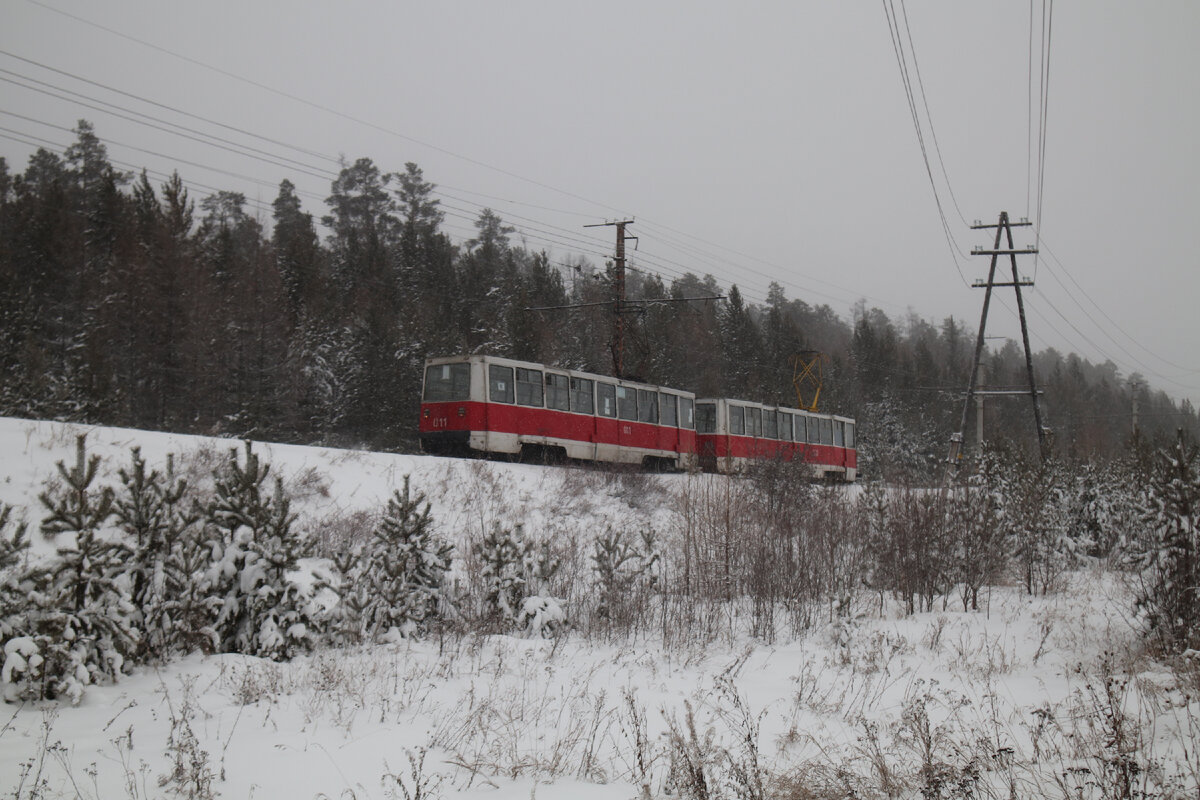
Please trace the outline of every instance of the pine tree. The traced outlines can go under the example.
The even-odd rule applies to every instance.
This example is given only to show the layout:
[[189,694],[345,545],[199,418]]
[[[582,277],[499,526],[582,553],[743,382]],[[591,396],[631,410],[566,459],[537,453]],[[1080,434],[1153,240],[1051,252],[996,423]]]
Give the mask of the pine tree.
[[216,496],[205,514],[210,531],[208,542],[214,557],[204,576],[209,605],[214,609],[215,646],[226,652],[238,652],[277,659],[287,658],[312,645],[318,630],[307,599],[287,574],[297,569],[297,560],[303,553],[304,541],[292,527],[295,519],[279,478],[273,494],[264,489],[271,467],[260,462],[249,441],[245,442],[245,464],[240,464],[236,449],[232,450],[225,469],[215,472]]
[[177,606],[188,594],[191,574],[179,574],[177,549],[187,546],[182,537],[195,534],[191,530],[197,514],[183,510],[182,503],[187,486],[186,481],[174,477],[173,458],[169,455],[166,475],[155,470],[148,471],[138,447],[133,447],[130,468],[118,470],[123,489],[114,500],[114,517],[133,541],[132,578],[132,600],[141,612],[143,634],[141,654],[162,658],[184,631],[173,626],[168,606]]
[[450,567],[452,546],[441,542],[433,535],[430,505],[422,492],[411,493],[409,476],[405,476],[402,490],[397,490],[389,500],[383,517],[374,529],[360,561],[361,568],[353,574],[349,601],[360,608],[362,636],[367,640],[417,635],[424,632],[440,614],[439,606],[447,601],[444,594],[444,578]]
[[20,585],[20,577],[30,542],[27,536],[27,525],[23,523],[11,523],[12,506],[0,503],[0,639],[6,640],[15,634],[22,627],[13,622],[15,615],[24,609],[26,604]]
[[552,556],[547,545],[537,546],[525,538],[523,525],[518,524],[511,528],[504,527],[497,522],[492,529],[476,547],[477,554],[482,562],[482,574],[485,581],[485,611],[487,620],[499,628],[510,627],[519,620],[524,600],[534,595],[539,587],[557,571],[558,563]]
[[46,570],[29,565],[27,554],[30,546],[26,523],[11,523],[13,507],[0,503],[0,676],[0,690],[5,701],[16,701],[26,697],[37,697],[41,695],[41,668],[43,660],[36,642],[31,636],[36,618],[36,598],[45,586]]
[[592,557],[593,565],[597,577],[600,596],[596,614],[611,626],[629,628],[634,622],[634,615],[644,594],[653,590],[657,587],[659,555],[653,529],[643,530],[639,541],[630,541],[626,531],[610,527],[594,541]]
[[38,624],[38,645],[45,660],[43,694],[48,697],[65,693],[76,703],[82,695],[83,687],[105,676],[115,679],[121,672],[126,659],[134,655],[140,634],[137,624],[137,610],[131,601],[129,567],[131,551],[126,544],[102,535],[102,529],[112,512],[113,491],[106,487],[97,492],[91,488],[101,459],[86,456],[84,435],[77,438],[76,463],[70,470],[60,461],[57,466],[63,485],[43,492],[39,498],[49,513],[41,524],[42,533],[50,540],[66,539],[56,549],[57,558],[51,566]]

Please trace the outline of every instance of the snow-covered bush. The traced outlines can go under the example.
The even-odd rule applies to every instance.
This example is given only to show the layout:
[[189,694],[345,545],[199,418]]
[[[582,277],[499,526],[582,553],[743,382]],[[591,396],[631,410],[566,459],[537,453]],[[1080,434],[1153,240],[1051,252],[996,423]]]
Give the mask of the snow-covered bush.
[[875,484],[865,492],[863,511],[867,528],[867,550],[872,556],[864,582],[882,594],[887,591],[904,604],[907,613],[931,610],[935,598],[950,590],[951,558],[953,551],[951,528],[947,519],[947,502],[941,494],[911,487],[887,489]]
[[518,627],[526,638],[549,638],[555,636],[566,628],[568,622],[566,614],[559,599],[534,595],[524,599],[516,622]]
[[559,565],[551,554],[547,544],[538,546],[525,538],[523,525],[518,524],[510,529],[496,523],[486,537],[476,547],[476,553],[482,563],[485,597],[485,616],[488,622],[502,628],[510,628],[517,624],[525,599],[536,595],[540,585],[551,577]]
[[1062,464],[1054,460],[1024,461],[1011,461],[1008,468],[1013,477],[1006,487],[1010,539],[1009,546],[1014,565],[1019,571],[1018,577],[1028,593],[1045,595],[1059,588],[1062,576],[1077,564],[1078,558],[1087,548],[1073,536],[1069,516],[1070,496],[1066,472]]
[[998,579],[1006,565],[1005,541],[1008,535],[1008,501],[1002,461],[995,451],[986,448],[976,459],[972,469],[965,477],[961,485],[954,488],[950,498],[951,538],[953,549],[950,567],[952,579],[958,585],[964,610],[978,610],[979,589]]
[[1131,549],[1132,560],[1140,572],[1141,581],[1136,602],[1146,615],[1148,631],[1165,650],[1178,652],[1200,649],[1200,522],[1196,519],[1200,511],[1200,448],[1186,441],[1181,431],[1172,449],[1160,453],[1149,487],[1145,510],[1149,529],[1146,536]]
[[395,491],[389,500],[384,515],[372,532],[371,537],[352,567],[343,590],[343,602],[358,613],[362,637],[368,641],[385,636],[412,636],[426,631],[430,623],[439,616],[439,607],[449,602],[444,590],[445,576],[450,567],[453,547],[434,537],[429,503],[422,492],[411,493],[409,476],[405,476],[402,490]]

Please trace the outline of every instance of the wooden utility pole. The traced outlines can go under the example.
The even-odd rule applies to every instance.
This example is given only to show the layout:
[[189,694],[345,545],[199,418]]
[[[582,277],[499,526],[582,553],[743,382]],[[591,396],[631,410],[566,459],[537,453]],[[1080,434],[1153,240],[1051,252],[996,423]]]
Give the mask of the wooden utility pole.
[[1136,380],[1130,381],[1132,422],[1131,432],[1132,436],[1136,438],[1139,433],[1139,412],[1140,410],[1138,393],[1141,387],[1140,381]]
[[[1007,212],[1001,211],[997,225],[987,225],[980,223],[971,226],[971,230],[996,229],[994,245],[990,250],[977,247],[972,251],[972,255],[991,257],[987,282],[976,281],[972,288],[985,288],[985,293],[971,374],[958,432],[952,435],[948,463],[956,470],[962,457],[962,447],[972,399],[988,395],[1011,394],[1013,392],[995,392],[977,389],[977,385],[981,364],[987,318],[993,289],[1000,287],[1012,287],[1015,291],[1024,349],[1028,380],[1028,391],[1019,392],[1028,395],[1032,402],[1040,452],[1043,459],[1048,457],[1047,437],[1048,431],[1042,420],[1039,397],[1033,370],[1032,357],[1021,287],[1033,286],[1033,281],[1019,278],[1016,256],[1037,254],[1037,248],[1016,249],[1013,242],[1012,227],[1031,227],[1030,221],[1010,222]],[[997,261],[1003,255],[1011,260],[1012,282],[996,282]],[[1002,237],[1006,237],[1007,249],[1001,249]]]
[[624,377],[624,335],[625,331],[624,316],[628,311],[626,302],[625,279],[625,240],[638,240],[636,236],[626,236],[625,229],[627,225],[633,224],[633,220],[618,221],[586,225],[583,227],[595,227],[616,226],[616,244],[614,262],[613,289],[614,293],[613,308],[613,335],[611,345],[613,362],[614,376],[620,378]]
[[613,267],[613,301],[578,303],[554,306],[530,307],[524,310],[536,312],[570,310],[601,306],[611,306],[613,313],[613,332],[610,344],[614,377],[626,378],[624,361],[625,315],[644,313],[649,306],[691,302],[701,300],[722,300],[725,296],[718,295],[706,297],[628,300],[626,296],[626,266],[625,243],[628,239],[637,241],[638,237],[625,235],[625,227],[634,223],[632,219],[612,222],[589,224],[583,227],[616,227],[616,244]]

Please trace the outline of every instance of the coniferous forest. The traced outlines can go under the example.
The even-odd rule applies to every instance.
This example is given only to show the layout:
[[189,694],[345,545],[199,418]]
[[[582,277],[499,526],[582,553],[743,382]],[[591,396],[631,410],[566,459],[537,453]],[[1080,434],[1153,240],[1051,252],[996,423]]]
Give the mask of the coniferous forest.
[[[113,168],[97,131],[80,120],[75,141],[62,155],[40,149],[22,169],[0,159],[0,414],[172,431],[404,451],[414,449],[422,367],[426,356],[484,352],[611,374],[611,311],[603,305],[557,312],[528,311],[531,307],[600,303],[612,298],[611,267],[514,244],[513,228],[489,208],[478,214],[475,237],[455,244],[445,231],[435,183],[415,164],[378,163],[367,157],[344,163],[321,209],[305,209],[291,181],[281,182],[269,221],[249,213],[244,195],[225,191],[197,197],[177,173],[163,183]],[[647,381],[697,392],[784,404],[794,403],[789,356],[805,349],[827,354],[822,409],[858,418],[863,477],[920,480],[936,475],[951,433],[958,428],[976,335],[974,319],[893,318],[861,301],[846,320],[829,306],[789,297],[774,283],[763,306],[748,303],[736,288],[693,273],[667,283],[653,273],[630,271],[627,296],[640,299],[722,296],[726,299],[653,305],[626,320],[625,371]],[[1194,435],[1199,428],[1195,409],[1147,386],[1141,376],[1050,349],[1034,355],[1054,452],[1064,459],[1106,459],[1128,450],[1137,406],[1140,439],[1168,441],[1180,427]],[[1035,440],[1033,418],[1026,398],[988,400],[983,431],[989,441],[1028,449]],[[1025,386],[1024,351],[1012,340],[988,349],[983,367],[988,386]]]

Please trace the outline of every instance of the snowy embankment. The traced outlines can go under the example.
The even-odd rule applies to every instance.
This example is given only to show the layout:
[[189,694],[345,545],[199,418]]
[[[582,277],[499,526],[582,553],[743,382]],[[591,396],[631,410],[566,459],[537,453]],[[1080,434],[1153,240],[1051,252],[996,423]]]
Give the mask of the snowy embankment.
[[[724,635],[587,638],[577,633],[550,640],[456,634],[383,646],[328,649],[283,664],[244,656],[189,656],[156,669],[140,667],[114,685],[90,686],[78,706],[48,702],[9,705],[0,726],[0,785],[10,797],[133,797],[428,798],[478,795],[499,798],[765,797],[918,796],[938,797],[1137,796],[1142,788],[1196,794],[1200,716],[1195,686],[1143,656],[1129,621],[1130,599],[1116,576],[1091,571],[1072,574],[1061,592],[1030,599],[1013,587],[993,587],[981,612],[879,613],[877,599],[865,596],[848,617],[823,614],[803,632],[764,643],[731,624]],[[607,528],[656,528],[668,543],[677,522],[672,497],[703,477],[596,474],[590,471],[258,444],[255,449],[289,482],[302,527],[327,536],[358,514],[377,514],[406,474],[429,497],[437,530],[462,552],[496,521],[587,544]],[[59,460],[71,462],[78,426],[0,419],[0,500],[24,512],[40,551],[38,494]],[[172,455],[199,480],[236,442],[90,427],[87,442],[110,472],[125,464],[134,444],[153,465]]]

